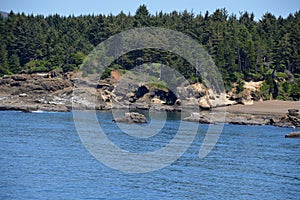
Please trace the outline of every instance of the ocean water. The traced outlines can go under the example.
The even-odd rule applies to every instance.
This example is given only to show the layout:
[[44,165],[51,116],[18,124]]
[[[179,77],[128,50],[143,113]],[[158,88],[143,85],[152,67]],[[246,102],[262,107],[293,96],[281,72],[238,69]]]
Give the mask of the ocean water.
[[[146,173],[129,173],[110,168],[93,157],[83,144],[76,130],[72,113],[51,113],[47,112],[35,113],[28,113],[9,111],[1,111],[0,116],[0,199],[157,199],[300,199],[300,139],[283,138],[293,129],[268,126],[253,126],[225,125],[222,133],[215,147],[203,160],[197,156],[208,125],[200,125],[193,142],[182,156],[172,164],[161,169]],[[151,138],[135,138],[125,133],[112,122],[112,114],[108,112],[98,112],[97,117],[110,140],[123,149],[134,152],[153,151],[165,146],[174,136],[180,121],[179,114],[169,114],[161,132]],[[151,122],[159,124],[160,120],[159,114],[151,118]]]

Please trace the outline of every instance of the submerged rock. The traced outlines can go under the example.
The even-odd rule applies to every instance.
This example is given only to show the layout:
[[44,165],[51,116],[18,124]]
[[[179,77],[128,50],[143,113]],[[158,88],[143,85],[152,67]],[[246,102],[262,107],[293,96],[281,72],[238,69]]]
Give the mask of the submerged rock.
[[112,121],[116,122],[129,123],[129,124],[132,123],[147,123],[146,118],[145,116],[139,113],[133,112],[128,112],[130,113],[125,113],[124,117],[120,118],[116,118]]
[[285,135],[285,138],[300,138],[300,132],[292,132],[292,133]]

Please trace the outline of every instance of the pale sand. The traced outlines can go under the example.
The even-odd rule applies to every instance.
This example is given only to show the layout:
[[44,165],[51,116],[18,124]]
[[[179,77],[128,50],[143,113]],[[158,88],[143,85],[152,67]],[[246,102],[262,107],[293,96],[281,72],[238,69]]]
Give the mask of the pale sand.
[[300,101],[287,101],[271,100],[273,101],[254,102],[254,104],[252,105],[237,105],[225,107],[216,108],[213,110],[221,111],[225,109],[226,109],[227,112],[234,113],[240,113],[259,114],[278,114],[282,115],[288,113],[288,109],[296,109],[300,110]]

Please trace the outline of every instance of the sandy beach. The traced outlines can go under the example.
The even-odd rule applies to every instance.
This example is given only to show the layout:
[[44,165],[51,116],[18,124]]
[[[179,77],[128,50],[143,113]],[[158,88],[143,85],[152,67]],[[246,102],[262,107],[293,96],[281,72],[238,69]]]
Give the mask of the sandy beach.
[[255,101],[253,105],[240,105],[240,104],[227,107],[221,107],[213,109],[217,111],[223,111],[225,108],[227,112],[232,113],[236,113],[255,114],[277,114],[282,115],[288,113],[289,108],[290,109],[296,109],[300,110],[300,101],[285,101],[275,100],[271,100],[269,101],[264,101],[256,102]]

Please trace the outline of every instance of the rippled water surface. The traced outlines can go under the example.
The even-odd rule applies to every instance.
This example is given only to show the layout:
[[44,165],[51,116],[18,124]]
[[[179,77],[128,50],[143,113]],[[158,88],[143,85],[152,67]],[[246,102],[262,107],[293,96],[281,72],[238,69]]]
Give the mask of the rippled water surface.
[[[194,141],[182,157],[169,166],[160,170],[142,174],[131,174],[111,169],[97,161],[82,144],[79,136],[76,131],[72,113],[28,113],[5,111],[0,113],[0,199],[300,199],[300,140],[283,138],[285,134],[293,131],[292,129],[267,126],[251,126],[225,125],[217,144],[207,157],[203,159],[198,158],[199,149],[202,143],[207,125],[200,125]],[[169,115],[168,119],[160,133],[148,139],[138,139],[123,133],[112,121],[112,116],[110,112],[98,112],[97,116],[109,138],[120,147],[129,151],[135,152],[156,150],[167,144],[172,138],[177,130],[180,119],[177,114]],[[153,116],[152,123],[161,122],[159,116]]]

